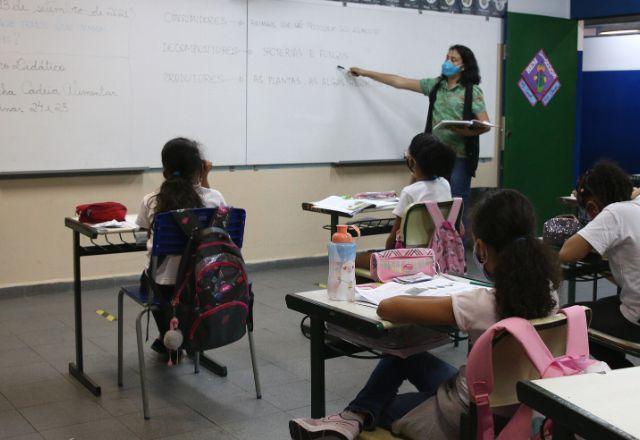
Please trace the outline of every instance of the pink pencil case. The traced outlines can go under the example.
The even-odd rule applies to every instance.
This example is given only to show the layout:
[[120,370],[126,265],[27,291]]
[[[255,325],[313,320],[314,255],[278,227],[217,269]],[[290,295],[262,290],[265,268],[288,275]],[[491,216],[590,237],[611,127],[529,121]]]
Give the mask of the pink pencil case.
[[373,278],[378,281],[385,282],[397,277],[422,273],[433,277],[436,273],[435,255],[432,249],[428,248],[404,248],[400,249],[387,250],[371,254],[370,265],[370,271]]

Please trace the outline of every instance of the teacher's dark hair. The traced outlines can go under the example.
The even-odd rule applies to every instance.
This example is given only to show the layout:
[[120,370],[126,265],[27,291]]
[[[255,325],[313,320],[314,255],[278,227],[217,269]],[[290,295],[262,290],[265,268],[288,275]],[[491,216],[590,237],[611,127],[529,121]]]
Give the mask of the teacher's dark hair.
[[496,307],[500,319],[514,316],[529,319],[546,317],[556,305],[552,292],[558,288],[561,277],[559,262],[549,248],[536,238],[536,219],[534,209],[529,200],[518,191],[507,189],[493,192],[486,196],[474,210],[472,228],[474,236],[495,250],[497,258],[493,275],[494,280]]
[[476,85],[480,84],[481,80],[479,67],[475,55],[468,47],[461,45],[454,45],[449,48],[449,52],[453,50],[457,51],[461,58],[464,66],[464,71],[462,69],[460,83],[463,85]]
[[184,138],[175,138],[164,144],[161,155],[165,180],[161,186],[156,198],[155,213],[159,213],[179,209],[199,208],[203,206],[202,200],[196,191],[195,187],[202,173],[202,160],[198,143],[192,140]]

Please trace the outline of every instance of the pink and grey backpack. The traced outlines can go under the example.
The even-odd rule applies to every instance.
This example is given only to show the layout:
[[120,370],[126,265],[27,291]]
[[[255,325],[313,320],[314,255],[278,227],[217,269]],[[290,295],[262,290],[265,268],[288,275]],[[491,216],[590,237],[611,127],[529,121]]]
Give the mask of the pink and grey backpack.
[[[494,388],[493,363],[493,351],[494,335],[499,332],[509,332],[522,348],[539,374],[540,378],[547,378],[574,375],[589,371],[603,371],[609,369],[606,364],[589,358],[587,324],[584,307],[573,306],[558,311],[567,317],[566,353],[562,356],[554,357],[531,323],[525,319],[513,317],[505,319],[493,325],[481,335],[475,343],[468,357],[466,368],[466,378],[471,400],[475,402],[477,410],[477,440],[491,440],[495,438],[493,417],[489,398]],[[534,412],[526,405],[520,405],[505,427],[501,431],[497,439],[502,440],[539,438],[540,432],[547,429],[550,425],[542,423],[538,428],[533,422]]]
[[440,272],[445,273],[453,272],[462,274],[466,272],[465,255],[464,246],[460,234],[455,228],[455,224],[462,207],[462,198],[454,198],[447,219],[445,219],[436,202],[432,201],[425,202],[426,208],[434,223],[434,232],[430,242],[429,247],[434,250],[436,261],[438,264]]
[[241,252],[226,231],[229,220],[229,208],[222,206],[216,210],[209,227],[201,228],[197,217],[188,210],[171,211],[173,216],[189,239],[178,270],[176,289],[171,304],[179,321],[179,327],[185,338],[186,348],[196,351],[202,351],[219,347],[235,342],[245,334],[247,321],[252,308],[253,296]]

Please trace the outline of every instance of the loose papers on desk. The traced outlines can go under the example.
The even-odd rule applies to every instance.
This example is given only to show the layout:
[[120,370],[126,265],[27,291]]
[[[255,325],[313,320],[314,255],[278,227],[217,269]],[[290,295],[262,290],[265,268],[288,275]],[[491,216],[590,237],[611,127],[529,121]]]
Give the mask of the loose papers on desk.
[[137,229],[138,227],[136,223],[132,222],[128,220],[122,221],[112,220],[100,223],[93,224],[92,226],[97,229]]
[[397,203],[397,199],[389,200],[357,199],[347,199],[337,196],[330,196],[322,200],[313,203],[314,207],[324,209],[341,212],[350,215],[352,215],[368,208],[389,208],[394,207]]
[[364,285],[356,286],[356,299],[379,305],[382,300],[393,297],[403,295],[421,296],[425,297],[430,296],[449,296],[466,291],[474,290],[478,287],[465,282],[454,281],[441,277],[435,277],[433,280],[423,282],[410,284],[403,284],[395,282],[389,282],[379,285]]

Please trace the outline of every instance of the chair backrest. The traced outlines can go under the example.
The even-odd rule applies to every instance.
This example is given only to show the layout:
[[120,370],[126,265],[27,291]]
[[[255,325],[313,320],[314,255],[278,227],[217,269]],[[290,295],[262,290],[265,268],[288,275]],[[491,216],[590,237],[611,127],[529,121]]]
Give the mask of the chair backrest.
[[[175,222],[170,212],[156,214],[153,225],[153,245],[151,253],[153,257],[169,255],[182,255],[188,239],[180,227]],[[230,208],[230,216],[227,231],[234,243],[242,249],[246,214],[246,210],[238,208]],[[210,224],[211,218],[218,208],[196,208],[191,211],[198,217],[202,227],[206,227]]]
[[[401,236],[405,247],[428,247],[431,241],[435,228],[433,220],[426,207],[425,202],[418,202],[407,207],[402,218],[401,229]],[[439,202],[437,205],[446,219],[453,203],[452,201]],[[460,233],[460,228],[464,207],[463,205],[456,220],[455,225],[456,230]]]
[[[491,408],[519,404],[516,393],[517,381],[539,379],[540,375],[533,365],[519,342],[507,332],[499,332],[494,335],[492,352],[494,384],[490,398]],[[567,317],[563,314],[556,314],[549,317],[530,321],[553,356],[558,357],[565,354],[567,338]],[[589,308],[584,307],[588,323],[592,313]]]

